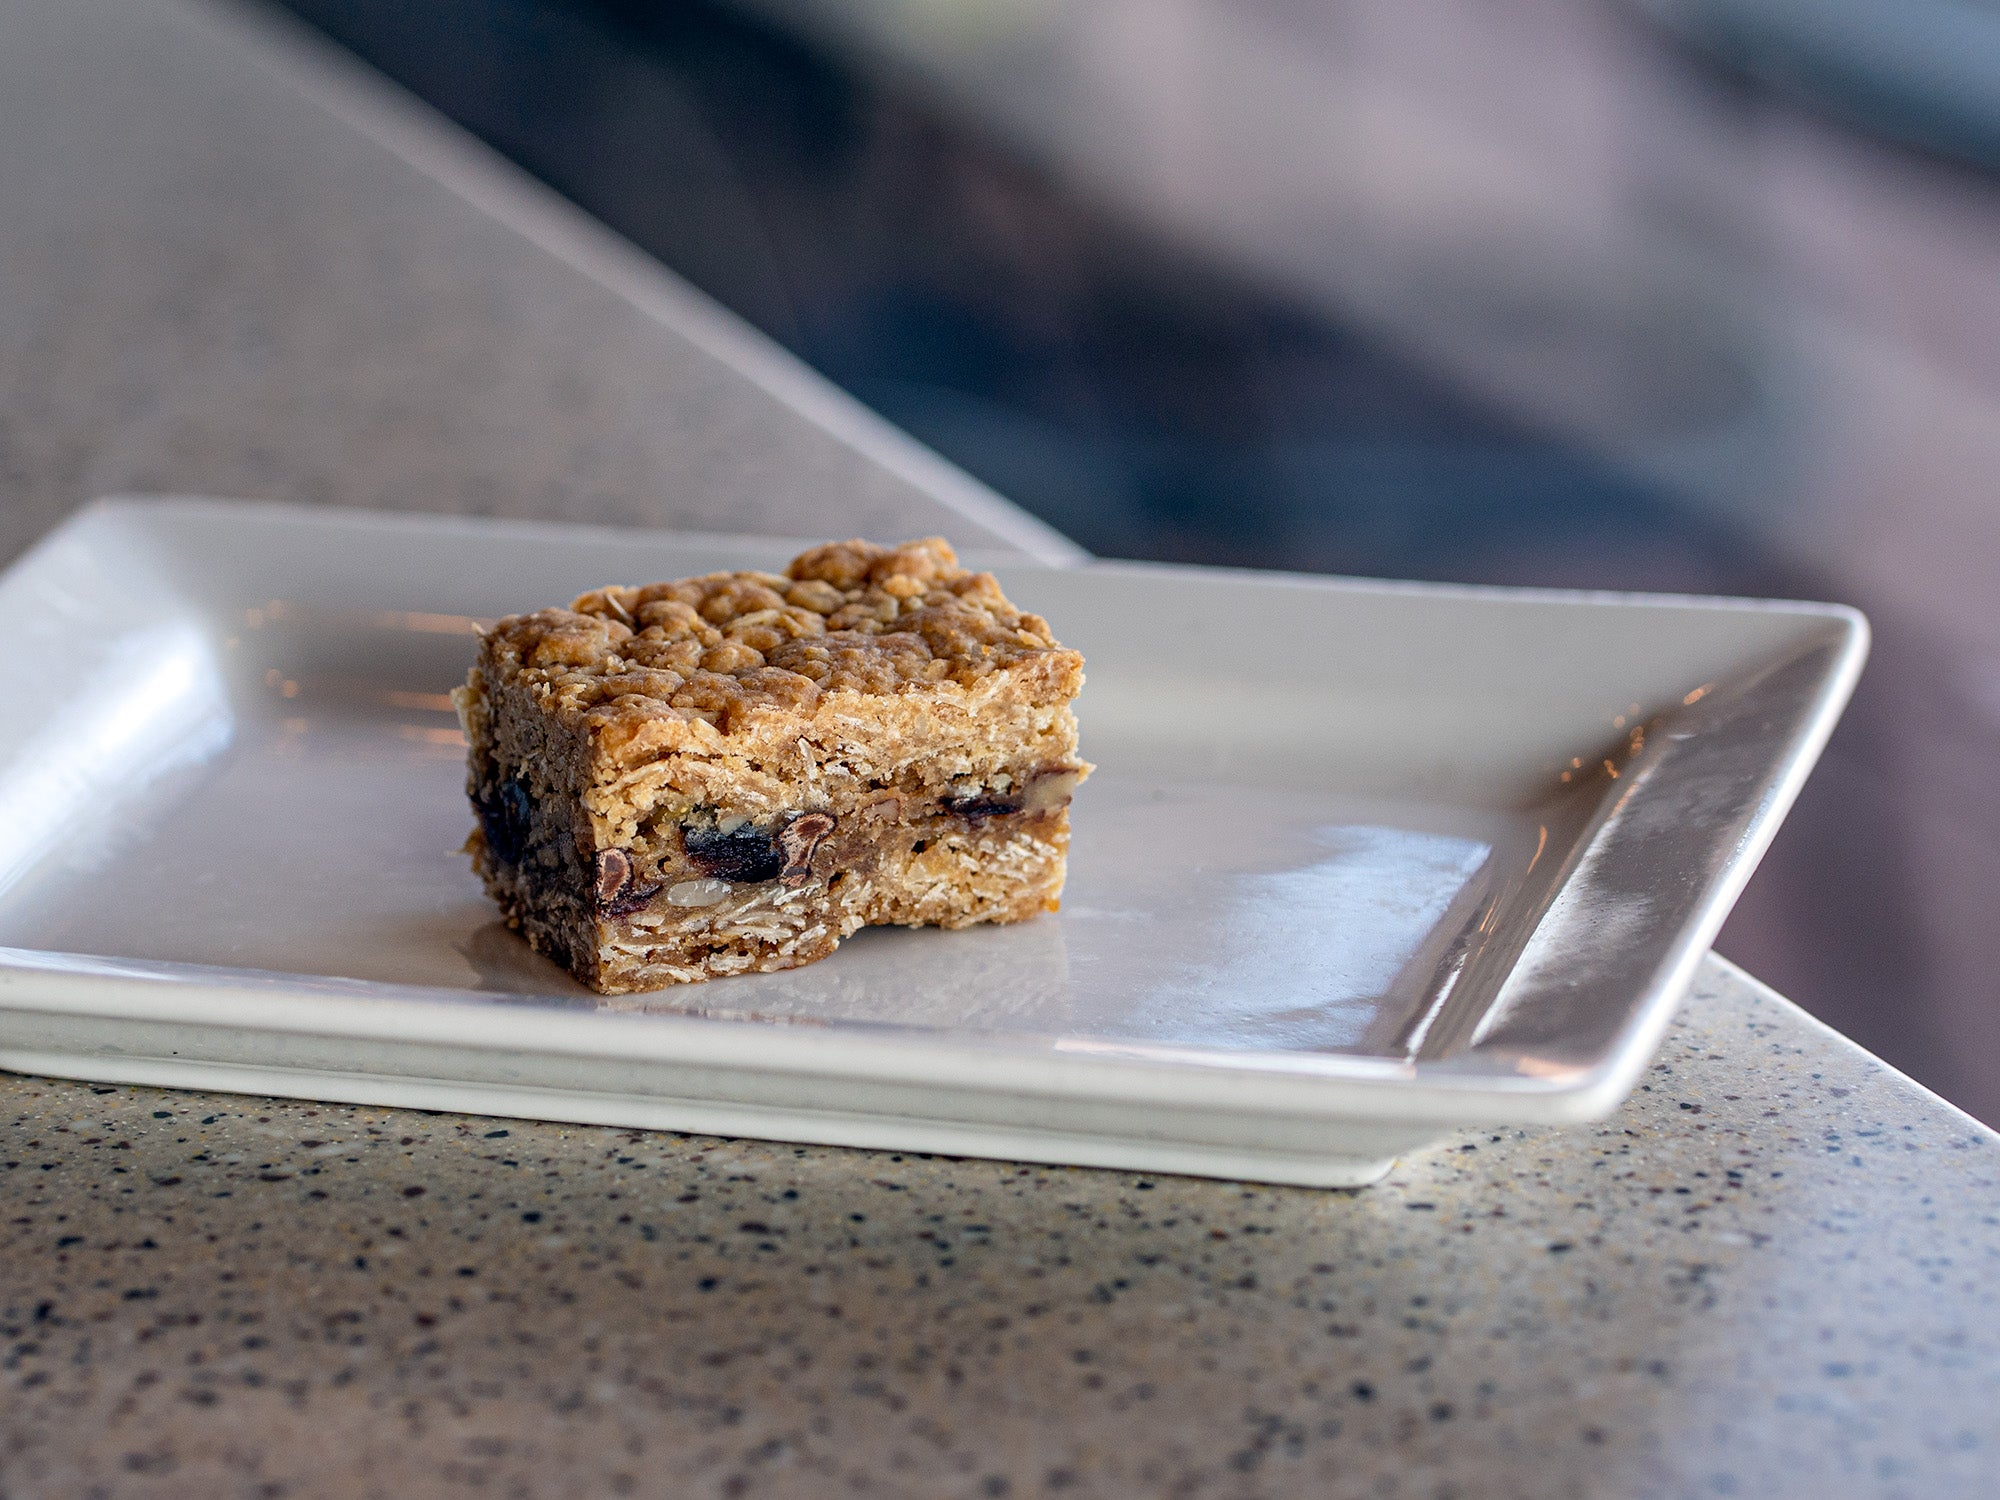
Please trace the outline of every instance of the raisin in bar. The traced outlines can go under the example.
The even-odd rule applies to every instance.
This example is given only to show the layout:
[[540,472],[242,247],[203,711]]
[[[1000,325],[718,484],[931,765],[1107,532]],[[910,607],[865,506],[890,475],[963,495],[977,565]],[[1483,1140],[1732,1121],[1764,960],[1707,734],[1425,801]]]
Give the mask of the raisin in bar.
[[1071,791],[1090,768],[1079,760],[1072,702],[1082,683],[1082,657],[1056,643],[1044,620],[1013,607],[990,574],[965,571],[942,539],[886,548],[852,540],[806,551],[781,575],[744,571],[586,594],[569,606],[504,619],[489,633],[457,702],[470,747],[468,789],[479,821],[466,849],[510,926],[597,991],[618,993],[813,962],[866,924],[962,926],[1019,920],[1056,908],[1063,883]]

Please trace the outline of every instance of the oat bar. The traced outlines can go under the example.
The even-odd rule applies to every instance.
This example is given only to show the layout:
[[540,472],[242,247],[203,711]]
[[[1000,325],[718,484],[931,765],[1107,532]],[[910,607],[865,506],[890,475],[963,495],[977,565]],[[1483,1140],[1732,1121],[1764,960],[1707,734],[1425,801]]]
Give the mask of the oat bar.
[[887,549],[856,540],[819,547],[796,558],[783,575],[743,571],[587,593],[568,607],[506,618],[484,637],[478,661],[456,698],[469,745],[468,791],[479,821],[466,850],[511,927],[596,990],[610,994],[814,962],[866,924],[939,925],[1018,921],[1056,907],[1064,878],[1070,794],[1084,774],[1071,702],[1082,684],[1082,657],[1056,643],[1044,620],[1013,607],[990,574],[964,571],[948,544],[936,538]]

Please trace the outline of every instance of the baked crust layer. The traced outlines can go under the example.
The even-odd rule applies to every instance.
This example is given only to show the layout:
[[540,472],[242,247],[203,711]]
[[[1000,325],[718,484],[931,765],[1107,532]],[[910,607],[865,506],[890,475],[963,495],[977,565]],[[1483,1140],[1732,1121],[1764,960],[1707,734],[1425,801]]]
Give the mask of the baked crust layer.
[[1012,922],[1055,907],[1063,881],[1070,793],[1083,775],[1071,703],[1082,683],[1082,657],[1057,643],[1045,622],[1012,606],[991,575],[963,570],[946,542],[933,538],[889,549],[854,540],[808,550],[781,575],[743,571],[584,594],[569,607],[510,617],[492,629],[457,700],[469,744],[468,790],[480,822],[466,848],[510,925],[588,984],[608,994],[813,961],[863,925]]

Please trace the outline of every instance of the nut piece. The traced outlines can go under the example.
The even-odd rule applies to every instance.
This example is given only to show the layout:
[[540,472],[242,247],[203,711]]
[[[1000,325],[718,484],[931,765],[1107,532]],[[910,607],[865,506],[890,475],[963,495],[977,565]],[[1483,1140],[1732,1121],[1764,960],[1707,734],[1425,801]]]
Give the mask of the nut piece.
[[669,888],[665,896],[669,904],[678,907],[705,907],[717,904],[731,892],[727,881],[710,877],[704,877],[679,882]]
[[610,849],[599,852],[595,858],[595,894],[600,905],[609,905],[624,887],[630,876],[631,868],[628,857],[621,850]]
[[810,861],[817,846],[835,826],[835,817],[823,812],[805,814],[793,820],[782,833],[779,842],[785,857],[785,866],[780,876],[781,884],[792,889],[803,885],[811,879]]
[[1083,768],[1067,766],[1043,768],[1035,773],[1026,782],[1023,800],[1024,807],[1030,811],[1045,811],[1066,805],[1083,777]]

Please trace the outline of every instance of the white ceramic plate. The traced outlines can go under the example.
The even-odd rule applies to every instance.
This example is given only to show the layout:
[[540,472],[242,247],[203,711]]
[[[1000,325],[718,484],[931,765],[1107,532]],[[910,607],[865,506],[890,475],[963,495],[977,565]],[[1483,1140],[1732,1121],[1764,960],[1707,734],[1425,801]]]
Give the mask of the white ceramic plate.
[[476,622],[603,584],[782,562],[794,548],[775,542],[160,499],[101,503],[78,515],[0,581],[0,1067],[43,1074],[1334,1186],[1370,1181],[1398,1154],[1464,1125],[1601,1118],[1634,1083],[1697,962],[1822,746],[1865,655],[1865,623],[1839,607],[1448,588],[1128,565],[1001,568],[1005,587],[1087,655],[1083,749],[1101,768],[1077,795],[1070,883],[1061,914],[1008,929],[864,932],[817,966],[607,1001],[586,992],[500,927],[457,849],[470,825],[449,691],[470,661]]

